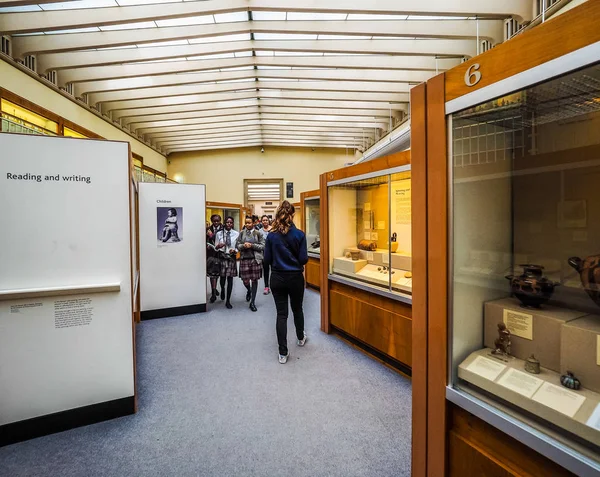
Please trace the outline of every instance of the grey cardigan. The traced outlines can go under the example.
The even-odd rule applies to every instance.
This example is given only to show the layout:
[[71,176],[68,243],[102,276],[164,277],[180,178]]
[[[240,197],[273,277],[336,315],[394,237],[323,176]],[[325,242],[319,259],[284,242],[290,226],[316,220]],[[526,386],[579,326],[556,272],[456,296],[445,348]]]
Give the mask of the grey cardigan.
[[[263,260],[263,252],[265,244],[265,240],[262,233],[255,229],[249,231],[244,227],[239,235],[236,243],[236,247],[240,252],[240,256],[241,260],[254,258],[260,265]],[[244,248],[244,242],[252,242],[252,247],[249,249]]]

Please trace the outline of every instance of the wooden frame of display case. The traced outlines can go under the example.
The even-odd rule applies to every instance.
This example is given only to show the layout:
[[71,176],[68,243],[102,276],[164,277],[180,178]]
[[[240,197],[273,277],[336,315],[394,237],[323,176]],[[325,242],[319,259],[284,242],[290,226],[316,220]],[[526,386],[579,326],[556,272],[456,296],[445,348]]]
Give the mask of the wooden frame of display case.
[[[336,332],[348,340],[356,344],[375,357],[393,366],[406,374],[410,374],[413,364],[412,321],[412,308],[410,304],[329,279],[329,216],[328,183],[340,179],[347,179],[369,173],[377,173],[386,174],[386,170],[411,164],[411,151],[404,151],[367,162],[325,173],[320,176],[321,262],[320,272],[321,276],[321,330],[327,333]],[[370,320],[360,320],[358,316],[368,316]],[[418,186],[414,183],[412,189]]]
[[[413,452],[412,475],[416,477],[464,476],[471,475],[501,476],[582,475],[582,467],[569,456],[562,455],[542,439],[526,430],[520,431],[499,413],[477,409],[449,394],[449,312],[451,299],[449,295],[451,247],[449,233],[451,199],[447,120],[446,112],[482,102],[523,88],[520,82],[529,80],[535,67],[556,68],[554,60],[568,58],[573,66],[575,52],[592,63],[600,59],[600,31],[597,20],[600,16],[600,2],[585,3],[442,74],[411,90],[412,146],[412,181],[423,181],[423,191],[413,185],[413,232],[422,234],[422,240],[413,240],[413,268],[427,269],[426,279],[413,281],[413,317],[413,350],[418,343],[424,347],[419,360],[424,363],[424,376],[416,375],[413,381],[413,395],[422,397],[423,401],[413,400]],[[414,212],[424,206],[424,222]],[[586,475],[597,475],[593,469]],[[553,76],[567,72],[558,70]],[[561,465],[569,466],[573,473]]]
[[[308,263],[305,267],[305,275],[306,285],[319,291],[321,282],[320,259],[309,255]],[[304,230],[305,220],[304,214],[305,212],[305,199],[311,199],[320,198],[320,189],[310,191],[301,193],[301,201],[298,209],[301,211],[301,219],[294,222],[302,224],[301,229]]]
[[[234,227],[238,230],[242,229],[245,218],[245,211],[244,207],[240,204],[206,201],[206,209],[212,208],[221,209],[239,209],[239,224],[234,224]],[[226,218],[222,216],[223,222]]]

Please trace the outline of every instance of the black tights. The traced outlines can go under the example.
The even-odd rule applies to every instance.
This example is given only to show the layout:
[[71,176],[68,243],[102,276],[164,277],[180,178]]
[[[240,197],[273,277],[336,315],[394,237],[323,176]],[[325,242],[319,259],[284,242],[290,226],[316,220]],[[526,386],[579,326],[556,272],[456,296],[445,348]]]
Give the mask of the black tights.
[[221,294],[225,288],[225,284],[227,281],[226,301],[229,302],[231,297],[233,285],[233,277],[220,277]]
[[257,294],[258,286],[258,281],[256,280],[245,280],[243,283],[246,288],[250,293],[251,291],[251,303],[255,303],[255,299]]
[[263,274],[265,286],[266,289],[267,287],[268,289],[269,285],[270,265],[263,261]]

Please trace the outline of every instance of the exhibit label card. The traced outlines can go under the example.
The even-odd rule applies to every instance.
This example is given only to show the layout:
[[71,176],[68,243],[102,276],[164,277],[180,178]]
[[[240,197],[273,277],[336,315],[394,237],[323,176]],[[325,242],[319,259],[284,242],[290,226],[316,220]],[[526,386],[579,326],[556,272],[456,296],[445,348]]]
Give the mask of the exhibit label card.
[[598,404],[586,423],[589,426],[600,431],[600,404]]
[[536,394],[533,396],[533,400],[570,417],[573,417],[577,412],[585,401],[585,397],[562,387],[546,382],[545,382]]
[[475,360],[468,365],[466,369],[472,372],[489,380],[494,381],[506,367],[506,365],[500,363],[481,356],[478,356]]
[[533,315],[512,310],[504,309],[503,312],[503,321],[511,333],[516,336],[529,340],[533,340]]
[[530,399],[545,381],[526,373],[513,368],[507,371],[497,383],[502,386],[526,397]]

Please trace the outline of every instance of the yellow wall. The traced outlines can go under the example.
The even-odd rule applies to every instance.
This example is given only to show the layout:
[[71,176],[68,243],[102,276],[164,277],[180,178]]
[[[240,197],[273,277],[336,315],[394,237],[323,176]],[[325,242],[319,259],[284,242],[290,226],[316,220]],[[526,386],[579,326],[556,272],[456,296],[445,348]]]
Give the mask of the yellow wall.
[[0,86],[58,115],[107,139],[130,142],[132,151],[142,156],[144,160],[144,164],[161,172],[165,172],[167,167],[165,157],[94,114],[82,107],[6,62],[0,59]]
[[319,174],[340,168],[346,163],[354,160],[353,151],[349,150],[347,157],[345,150],[336,149],[316,148],[314,152],[309,148],[285,148],[265,147],[265,153],[260,153],[260,147],[251,147],[247,148],[225,149],[210,151],[200,151],[176,153],[168,155],[168,177],[187,183],[207,184],[207,200],[223,202],[244,203],[243,179],[283,178],[285,182],[294,182],[294,198],[290,202],[299,202],[300,193],[319,188]]

